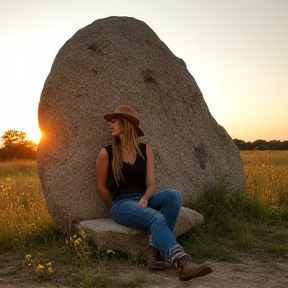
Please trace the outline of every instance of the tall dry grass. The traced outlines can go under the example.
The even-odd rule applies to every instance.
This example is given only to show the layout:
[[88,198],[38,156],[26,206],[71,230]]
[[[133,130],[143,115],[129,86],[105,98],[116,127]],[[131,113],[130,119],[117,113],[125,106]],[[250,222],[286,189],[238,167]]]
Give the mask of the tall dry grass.
[[257,199],[271,208],[283,210],[287,209],[288,203],[288,151],[240,151],[246,177],[246,182],[245,193],[249,199]]
[[[232,241],[232,247],[251,247],[254,238],[253,231],[258,227],[271,225],[272,220],[274,226],[288,227],[288,151],[241,151],[241,156],[246,177],[246,185],[244,193],[237,195],[235,199],[230,197],[224,187],[220,186],[206,194],[190,207],[205,215],[205,224],[201,227],[202,231],[193,234],[197,239],[188,239],[193,245],[193,254],[197,259],[197,254],[201,258],[201,248],[205,250],[202,256],[209,257],[216,251],[227,250],[227,241],[215,247],[215,239]],[[58,231],[47,210],[37,173],[36,161],[23,161],[0,162],[0,244],[27,245],[31,247],[38,238],[44,239],[50,236],[56,235]],[[225,256],[216,253],[215,257],[226,260]],[[264,232],[262,238],[266,241]],[[287,234],[284,230],[283,238]],[[198,241],[200,246],[194,244]]]
[[15,161],[0,162],[0,235],[0,243],[12,244],[26,239],[30,237],[34,238],[40,235],[45,235],[47,232],[55,227],[54,223],[47,210],[45,200],[41,188],[37,173],[36,161],[13,160]]

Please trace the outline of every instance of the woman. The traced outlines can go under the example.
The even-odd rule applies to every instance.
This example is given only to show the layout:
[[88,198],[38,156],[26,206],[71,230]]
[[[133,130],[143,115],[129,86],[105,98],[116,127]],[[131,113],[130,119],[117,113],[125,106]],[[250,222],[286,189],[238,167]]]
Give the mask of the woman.
[[145,230],[150,229],[151,233],[149,245],[143,256],[143,261],[148,267],[156,269],[164,269],[170,263],[174,263],[179,271],[179,280],[186,281],[196,277],[205,276],[213,271],[208,265],[195,265],[191,258],[177,242],[173,234],[173,230],[182,204],[182,196],[179,191],[171,189],[155,194],[155,185],[154,162],[153,150],[150,145],[139,143],[138,138],[145,135],[140,127],[139,115],[136,110],[128,106],[122,105],[115,110],[115,112],[105,115],[104,118],[109,124],[110,130],[112,137],[112,144],[102,148],[97,158],[96,163],[97,184],[102,197],[110,208],[112,219],[119,224],[139,229]]

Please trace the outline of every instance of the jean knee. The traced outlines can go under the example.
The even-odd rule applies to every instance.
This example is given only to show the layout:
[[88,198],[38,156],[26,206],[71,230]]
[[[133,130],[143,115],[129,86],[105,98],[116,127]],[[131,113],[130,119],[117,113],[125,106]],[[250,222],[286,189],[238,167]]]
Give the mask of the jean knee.
[[183,197],[181,192],[175,189],[171,189],[167,190],[169,191],[169,196],[172,201],[178,206],[182,206],[183,201]]
[[154,213],[150,220],[151,226],[155,225],[158,226],[163,224],[166,225],[166,220],[165,216],[161,213],[157,211],[157,212]]

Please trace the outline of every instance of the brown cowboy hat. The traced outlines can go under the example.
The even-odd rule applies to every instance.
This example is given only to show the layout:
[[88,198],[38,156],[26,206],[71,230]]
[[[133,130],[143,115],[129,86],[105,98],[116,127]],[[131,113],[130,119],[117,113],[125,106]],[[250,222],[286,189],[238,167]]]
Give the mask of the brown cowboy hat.
[[117,107],[115,111],[116,112],[114,112],[104,115],[104,119],[108,122],[112,122],[110,121],[114,118],[120,117],[124,118],[130,122],[134,125],[137,131],[138,136],[144,136],[144,132],[143,131],[140,127],[139,125],[140,123],[139,116],[138,112],[134,109],[130,107],[125,105],[120,105],[122,106]]

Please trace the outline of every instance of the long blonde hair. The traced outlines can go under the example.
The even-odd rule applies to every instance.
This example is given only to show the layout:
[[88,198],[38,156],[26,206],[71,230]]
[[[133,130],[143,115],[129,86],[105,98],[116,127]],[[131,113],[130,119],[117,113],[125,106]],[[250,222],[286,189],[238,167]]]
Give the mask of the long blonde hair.
[[124,118],[118,118],[122,121],[123,125],[122,137],[113,137],[112,140],[112,170],[117,184],[119,187],[120,179],[124,179],[122,174],[123,158],[122,147],[125,147],[127,150],[132,152],[136,161],[137,154],[139,154],[144,161],[145,159],[139,147],[139,138],[135,126],[130,122]]

